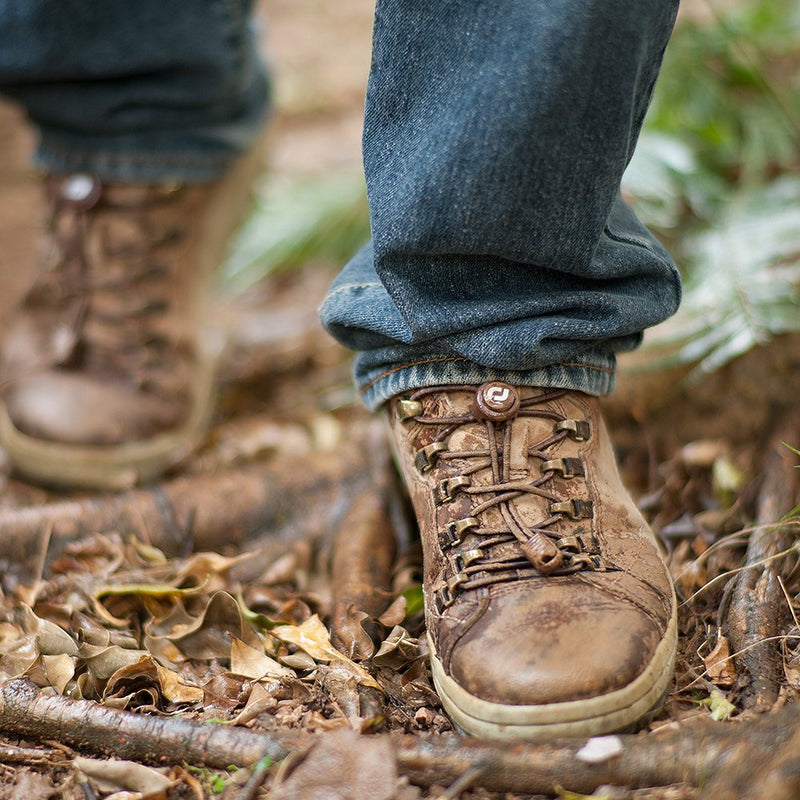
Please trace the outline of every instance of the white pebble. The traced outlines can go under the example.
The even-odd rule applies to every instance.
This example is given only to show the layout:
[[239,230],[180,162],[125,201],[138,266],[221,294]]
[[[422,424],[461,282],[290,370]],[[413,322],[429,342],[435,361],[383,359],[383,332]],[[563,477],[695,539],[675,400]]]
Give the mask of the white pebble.
[[584,746],[577,752],[576,757],[581,761],[591,764],[598,764],[618,756],[623,752],[623,744],[621,739],[617,736],[604,736],[594,737],[588,740]]

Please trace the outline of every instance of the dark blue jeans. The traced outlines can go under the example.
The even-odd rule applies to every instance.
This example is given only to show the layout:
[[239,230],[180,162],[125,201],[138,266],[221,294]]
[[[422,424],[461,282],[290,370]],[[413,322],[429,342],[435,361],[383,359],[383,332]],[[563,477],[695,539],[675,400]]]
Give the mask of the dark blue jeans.
[[331,334],[356,351],[356,380],[369,407],[412,387],[504,379],[513,383],[578,389],[598,395],[612,391],[616,353],[637,346],[643,329],[674,313],[680,298],[680,280],[670,258],[619,197],[620,180],[635,145],[677,9],[677,0],[441,0],[436,3],[378,0],[364,135],[364,158],[371,213],[372,243],[347,264],[322,307],[322,319]]
[[[373,241],[344,268],[321,308],[328,331],[356,352],[356,380],[369,407],[412,387],[504,378],[516,383],[574,388],[598,395],[612,391],[616,353],[637,346],[643,330],[676,310],[680,293],[679,277],[668,256],[619,197],[620,179],[635,145],[677,9],[677,0],[468,0],[379,0],[366,108],[364,151]],[[246,21],[250,3],[238,0],[80,2],[76,0],[0,0],[0,90],[21,101],[41,133],[38,163],[55,171],[86,171],[115,180],[206,180],[214,177],[255,137],[265,114],[268,93]]]
[[133,181],[207,181],[219,176],[261,131],[268,106],[268,83],[255,44],[250,17],[252,0],[0,0],[0,92],[20,102],[37,129],[41,140],[34,159],[41,168],[56,172],[87,172],[108,180]]

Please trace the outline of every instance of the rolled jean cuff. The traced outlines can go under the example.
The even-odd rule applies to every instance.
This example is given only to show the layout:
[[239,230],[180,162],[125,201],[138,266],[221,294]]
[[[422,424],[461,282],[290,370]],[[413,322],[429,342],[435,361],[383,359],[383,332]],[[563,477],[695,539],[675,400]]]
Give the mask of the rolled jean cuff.
[[494,380],[501,380],[515,385],[576,390],[595,396],[604,396],[613,392],[615,381],[615,358],[611,356],[593,356],[592,358],[571,363],[559,363],[524,371],[511,371],[481,366],[466,359],[450,357],[408,363],[387,369],[377,376],[361,375],[356,363],[356,381],[363,401],[368,408],[374,411],[393,396],[423,387],[452,385],[479,384]]
[[194,184],[211,182],[223,176],[239,153],[228,153],[212,155],[205,154],[194,157],[185,154],[116,152],[102,149],[87,152],[79,148],[72,148],[69,144],[44,137],[33,158],[34,167],[47,173],[62,174],[86,173],[108,182],[133,183],[163,183],[172,181]]
[[74,142],[69,137],[43,130],[33,160],[35,167],[48,173],[61,174],[87,173],[107,182],[136,183],[158,183],[177,182],[191,184],[207,183],[221,178],[238,158],[262,137],[269,111],[265,102],[245,123],[222,127],[210,142],[208,132],[198,133],[194,132],[182,137],[175,134],[142,136],[136,135],[115,137],[114,143],[87,141],[86,137],[77,137]]

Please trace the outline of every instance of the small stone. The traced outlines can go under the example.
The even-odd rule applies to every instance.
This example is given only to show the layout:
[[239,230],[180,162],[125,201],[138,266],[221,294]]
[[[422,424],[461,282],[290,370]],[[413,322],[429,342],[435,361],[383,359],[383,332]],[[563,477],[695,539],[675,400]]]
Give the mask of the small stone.
[[414,721],[417,726],[422,729],[429,729],[433,724],[436,718],[436,713],[429,708],[425,707],[420,707],[416,712],[414,716]]

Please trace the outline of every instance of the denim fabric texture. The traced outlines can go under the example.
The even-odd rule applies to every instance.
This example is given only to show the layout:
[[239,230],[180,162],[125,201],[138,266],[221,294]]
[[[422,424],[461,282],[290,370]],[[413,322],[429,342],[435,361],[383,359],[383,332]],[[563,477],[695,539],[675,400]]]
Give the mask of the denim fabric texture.
[[[669,257],[619,197],[620,179],[635,145],[677,11],[677,0],[441,0],[435,3],[379,0],[376,9],[373,58],[366,103],[364,154],[373,240],[347,265],[330,290],[321,312],[327,330],[356,352],[355,375],[365,403],[373,409],[393,395],[415,387],[503,379],[522,384],[572,388],[599,395],[612,391],[616,353],[636,347],[644,329],[674,312],[680,297],[679,276]],[[249,22],[252,0],[168,1],[0,0],[0,91],[20,102],[40,132],[37,164],[53,172],[88,172],[109,181],[206,181],[217,177],[260,131],[269,103],[268,85]]]
[[41,136],[35,159],[39,167],[57,173],[86,172],[108,181],[144,182],[163,181],[205,182],[221,175],[232,161],[261,131],[269,102],[269,88],[258,53],[249,15],[254,0],[135,0],[103,0],[99,3],[75,0],[0,0],[0,92],[21,103]]
[[501,379],[522,384],[577,389],[600,396],[613,390],[616,353],[637,347],[644,329],[674,312],[680,300],[680,278],[669,256],[619,196],[620,180],[635,146],[677,10],[677,0],[504,0],[500,2],[379,0],[376,10],[373,56],[367,96],[363,146],[373,239],[340,273],[320,311],[325,326],[338,340],[356,351],[355,376],[365,402],[372,409],[393,395],[416,387]]

